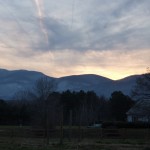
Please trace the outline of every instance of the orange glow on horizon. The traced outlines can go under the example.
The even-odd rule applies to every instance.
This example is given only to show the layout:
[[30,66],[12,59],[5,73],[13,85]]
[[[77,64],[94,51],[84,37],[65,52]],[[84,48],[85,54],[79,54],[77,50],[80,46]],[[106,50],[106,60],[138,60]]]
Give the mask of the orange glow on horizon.
[[[148,67],[149,57],[149,50],[126,52],[125,54],[120,51],[91,51],[83,52],[81,55],[81,52],[74,51],[68,50],[62,50],[60,51],[51,51],[51,55],[49,55],[49,52],[41,53],[39,55],[31,57],[11,57],[11,55],[7,55],[10,53],[8,52],[5,56],[3,53],[3,57],[0,60],[1,68],[13,70],[18,69],[32,70],[41,72],[49,76],[54,77],[59,77],[73,75],[90,74],[94,74],[106,77],[115,80],[121,79],[128,76],[146,73],[146,68]],[[5,47],[4,51],[8,50]]]

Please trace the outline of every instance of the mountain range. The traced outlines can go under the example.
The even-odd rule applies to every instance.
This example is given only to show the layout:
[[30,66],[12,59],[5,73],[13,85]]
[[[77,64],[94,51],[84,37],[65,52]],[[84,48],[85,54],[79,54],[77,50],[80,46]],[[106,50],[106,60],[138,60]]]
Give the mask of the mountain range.
[[[77,91],[83,90],[86,91],[93,91],[99,96],[104,96],[109,98],[110,97],[112,92],[117,91],[121,91],[125,94],[130,96],[131,92],[131,91],[134,87],[136,82],[136,79],[141,75],[135,75],[131,76],[118,80],[112,80],[102,76],[91,74],[86,74],[84,75],[76,75],[61,77],[62,78],[47,77],[56,81],[57,85],[57,91],[61,92],[66,90]],[[4,69],[0,69],[0,99],[4,99],[8,100],[12,98],[16,92],[22,90],[27,89],[31,89],[35,83],[38,79],[47,76],[43,74],[44,73],[34,71],[20,70],[15,70],[11,71]]]

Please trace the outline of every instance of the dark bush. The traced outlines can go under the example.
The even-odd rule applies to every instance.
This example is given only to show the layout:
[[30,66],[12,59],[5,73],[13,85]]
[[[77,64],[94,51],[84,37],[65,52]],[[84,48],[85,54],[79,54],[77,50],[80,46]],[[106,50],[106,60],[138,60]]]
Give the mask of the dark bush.
[[130,123],[132,122],[103,122],[102,124],[102,128],[150,128],[150,123],[138,122]]

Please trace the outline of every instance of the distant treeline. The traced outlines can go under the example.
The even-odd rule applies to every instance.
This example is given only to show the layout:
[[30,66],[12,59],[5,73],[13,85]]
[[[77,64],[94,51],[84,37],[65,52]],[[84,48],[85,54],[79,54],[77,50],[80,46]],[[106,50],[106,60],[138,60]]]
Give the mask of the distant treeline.
[[22,93],[19,100],[19,93],[16,99],[7,101],[0,99],[0,125],[30,125],[40,127],[45,127],[54,128],[54,127],[62,124],[65,125],[85,125],[87,126],[91,124],[98,123],[105,121],[126,121],[126,113],[132,106],[135,102],[128,96],[124,95],[121,91],[117,91],[113,92],[110,98],[108,99],[103,96],[100,97],[96,95],[96,93],[92,91],[84,92],[85,91],[73,92],[69,91],[69,90],[61,93],[57,92],[51,92],[46,98],[40,97],[31,99],[31,96],[27,98],[24,98]]

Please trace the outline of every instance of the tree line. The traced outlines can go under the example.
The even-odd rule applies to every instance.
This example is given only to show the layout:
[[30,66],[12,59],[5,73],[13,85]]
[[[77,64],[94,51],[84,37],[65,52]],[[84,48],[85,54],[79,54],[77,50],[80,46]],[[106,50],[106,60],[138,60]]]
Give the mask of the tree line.
[[97,96],[94,91],[86,91],[88,92],[82,91],[77,92],[68,90],[61,93],[55,92],[55,88],[56,84],[51,80],[47,78],[40,78],[35,84],[32,90],[26,90],[17,92],[14,96],[13,100],[8,101],[0,100],[0,124],[15,125],[29,125],[46,128],[53,128],[63,123],[63,125],[82,125],[87,126],[91,124],[99,123],[105,121],[126,121],[126,112],[133,106],[134,102],[129,96],[125,95],[120,91],[116,91],[112,93],[109,99],[103,96]]

